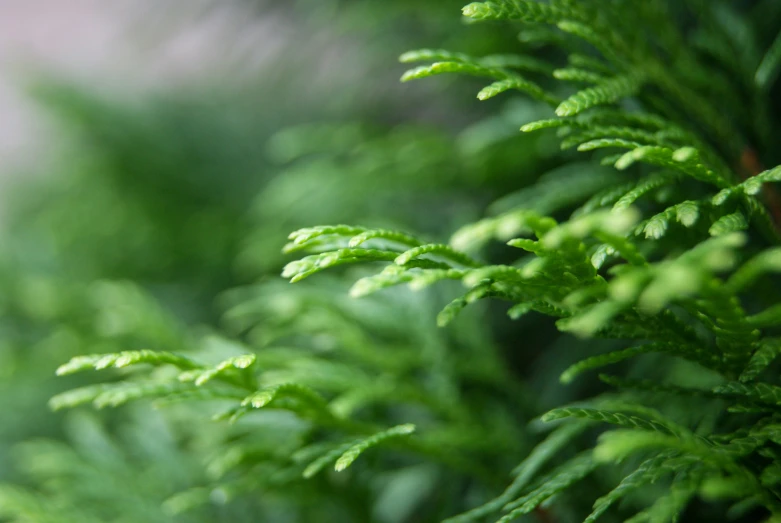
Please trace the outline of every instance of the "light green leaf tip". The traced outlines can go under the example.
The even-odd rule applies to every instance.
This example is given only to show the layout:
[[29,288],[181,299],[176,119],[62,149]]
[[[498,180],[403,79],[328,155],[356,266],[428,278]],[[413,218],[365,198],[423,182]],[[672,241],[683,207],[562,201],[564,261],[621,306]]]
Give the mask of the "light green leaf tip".
[[348,467],[366,450],[379,444],[380,443],[392,438],[406,436],[412,434],[416,428],[414,424],[405,424],[394,427],[370,437],[354,445],[338,458],[334,467],[337,472],[343,471]]

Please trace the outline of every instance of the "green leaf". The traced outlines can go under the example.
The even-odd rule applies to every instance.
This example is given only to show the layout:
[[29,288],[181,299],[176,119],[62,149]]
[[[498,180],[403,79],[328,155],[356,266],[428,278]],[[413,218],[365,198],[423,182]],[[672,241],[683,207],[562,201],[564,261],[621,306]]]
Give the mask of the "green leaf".
[[742,212],[736,210],[736,212],[723,216],[719,219],[710,227],[709,232],[712,236],[720,236],[734,232],[746,230],[749,226],[748,221]]
[[485,516],[497,512],[505,505],[516,497],[537,474],[544,465],[552,459],[567,446],[572,444],[573,440],[583,433],[591,424],[586,421],[576,421],[571,423],[563,424],[552,431],[541,443],[537,444],[527,457],[511,472],[514,477],[512,482],[501,495],[485,504],[470,510],[460,515],[447,519],[442,523],[469,523],[482,520]]
[[314,477],[319,472],[328,465],[336,460],[355,444],[355,442],[349,442],[335,447],[310,463],[303,471],[302,476],[307,479]]
[[375,229],[363,232],[352,237],[349,242],[349,248],[356,248],[360,246],[364,243],[371,240],[384,240],[410,247],[415,247],[424,243],[412,236],[401,232],[381,229]]
[[183,382],[193,381],[196,386],[202,386],[215,379],[226,379],[232,383],[232,378],[240,375],[245,379],[252,379],[253,373],[251,369],[256,360],[255,354],[246,354],[229,358],[221,362],[213,368],[207,369],[190,370],[180,374],[179,380]]
[[469,256],[445,244],[427,244],[410,249],[399,255],[394,260],[395,265],[404,265],[421,256],[430,255],[468,267],[481,267],[483,264],[473,259]]
[[308,404],[316,407],[321,410],[325,410],[326,404],[324,399],[315,391],[309,387],[296,383],[287,383],[265,388],[248,396],[242,400],[241,406],[250,407],[258,409],[262,408],[271,403],[274,399],[283,394],[304,400]]
[[189,358],[168,352],[147,350],[137,350],[110,354],[94,354],[74,357],[67,363],[59,367],[56,372],[57,376],[62,376],[93,369],[100,370],[111,367],[116,368],[121,368],[133,365],[146,364],[157,366],[170,364],[181,369],[195,369],[201,366]]
[[758,87],[764,89],[769,88],[776,79],[781,71],[781,31],[771,45],[764,56],[755,74],[755,81]]
[[732,396],[744,396],[757,401],[771,405],[781,405],[781,387],[779,387],[764,383],[756,383],[752,384],[733,382],[714,388],[714,393]]
[[329,225],[304,228],[293,232],[287,237],[291,242],[284,247],[283,252],[290,253],[309,248],[313,245],[319,245],[323,237],[351,237],[362,233],[367,230],[362,227],[357,227],[346,225]]
[[582,83],[596,84],[604,81],[605,77],[601,74],[586,70],[573,67],[567,68],[557,69],[553,71],[553,77],[560,80]]
[[549,94],[536,84],[518,75],[513,75],[505,79],[496,81],[478,92],[477,98],[482,101],[492,98],[506,91],[513,89],[529,94],[532,98],[554,105],[559,102],[557,98]]
[[725,293],[736,294],[745,290],[764,274],[781,272],[781,248],[770,248],[763,251],[742,265],[729,279],[725,285]]
[[642,430],[660,432],[667,434],[674,432],[663,424],[657,421],[605,410],[589,408],[564,407],[551,410],[542,416],[542,421],[549,422],[561,419],[573,417],[598,422],[602,422]]
[[657,174],[646,178],[642,180],[630,191],[624,195],[614,204],[613,209],[618,210],[627,209],[639,199],[646,194],[652,191],[669,184],[675,182],[675,177],[663,174]]
[[546,23],[553,24],[560,20],[566,14],[546,4],[527,0],[500,0],[491,2],[475,2],[465,6],[462,10],[464,16],[477,20],[513,20],[536,23]]
[[92,401],[94,408],[117,407],[129,402],[142,399],[164,397],[182,391],[190,390],[190,385],[174,382],[165,382],[161,383],[153,382],[120,382],[122,383],[94,385],[75,389],[56,395],[50,399],[49,405],[52,410],[60,410],[64,408],[72,408]]
[[693,201],[686,201],[674,206],[677,221],[686,227],[692,227],[696,222],[700,215],[700,203]]
[[667,344],[652,343],[629,348],[595,356],[580,361],[572,365],[561,374],[560,379],[562,383],[570,383],[577,376],[584,372],[620,362],[638,355],[669,350]]
[[437,326],[444,327],[451,323],[460,312],[470,304],[478,300],[492,295],[493,291],[493,282],[489,281],[478,284],[464,295],[464,296],[457,298],[444,307],[437,317]]
[[597,468],[598,464],[593,458],[590,451],[579,455],[559,467],[552,473],[540,482],[540,486],[528,494],[509,503],[504,507],[511,512],[499,519],[498,523],[508,523],[521,516],[529,513],[546,500],[584,478]]
[[627,520],[626,523],[641,523],[645,522],[652,523],[674,523],[691,499],[696,495],[698,486],[698,475],[691,475],[682,474],[677,477],[670,488],[669,493],[657,499],[651,507]]
[[282,276],[290,279],[291,283],[295,283],[323,270],[341,265],[371,261],[394,261],[399,253],[373,249],[346,248],[310,256],[289,263],[283,268]]
[[335,469],[337,472],[342,471],[351,465],[362,453],[371,448],[379,445],[391,439],[409,436],[415,431],[415,424],[404,424],[386,430],[373,435],[356,443],[346,450],[337,460],[335,464]]
[[781,338],[768,338],[760,341],[759,347],[755,351],[739,378],[740,381],[745,383],[754,379],[765,369],[769,366],[772,361],[781,353]]
[[592,513],[584,520],[584,523],[593,523],[607,510],[621,499],[633,491],[651,484],[655,482],[662,476],[671,472],[668,468],[663,467],[665,461],[676,455],[673,453],[662,453],[643,462],[635,471],[624,478],[617,487],[607,494],[597,499],[594,504]]
[[643,80],[641,75],[637,74],[628,74],[604,81],[598,85],[579,92],[562,102],[556,110],[556,114],[561,117],[573,116],[593,107],[614,103],[623,98],[636,94],[642,85]]

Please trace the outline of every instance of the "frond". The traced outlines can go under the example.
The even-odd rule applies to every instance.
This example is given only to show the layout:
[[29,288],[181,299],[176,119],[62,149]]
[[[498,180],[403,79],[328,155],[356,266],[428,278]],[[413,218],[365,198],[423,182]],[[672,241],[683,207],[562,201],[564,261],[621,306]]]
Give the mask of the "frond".
[[777,338],[768,338],[759,342],[759,346],[754,352],[745,368],[740,376],[740,382],[746,382],[754,380],[761,372],[767,368],[770,364],[781,352],[781,339]]
[[[147,383],[122,382],[117,384],[103,384],[83,387],[71,390],[52,397],[49,404],[54,411],[66,408],[71,408],[91,402],[96,408],[117,407],[132,401],[143,399],[152,399],[186,391],[192,388],[185,384],[168,382],[158,383],[153,382]],[[220,397],[216,393],[214,397]]]
[[755,81],[760,88],[768,88],[778,76],[781,66],[781,33],[779,33],[764,56],[755,74]]
[[560,376],[561,383],[569,383],[582,373],[626,360],[642,354],[646,354],[654,352],[663,352],[667,351],[672,352],[673,346],[669,344],[647,344],[595,356],[580,361],[567,368]]
[[746,230],[749,224],[744,214],[737,210],[736,212],[723,216],[713,223],[709,230],[710,236],[719,236],[732,233]]
[[523,515],[531,512],[542,503],[573,484],[580,481],[596,469],[598,465],[589,451],[580,455],[565,463],[540,481],[540,485],[529,493],[505,505],[504,509],[509,511],[506,515],[499,519],[499,523],[507,523],[514,520]]
[[699,476],[697,474],[679,475],[672,484],[668,494],[658,499],[651,507],[629,519],[628,522],[637,523],[649,521],[668,522],[676,521],[678,515],[686,506],[689,502],[697,493]]
[[479,100],[485,100],[510,89],[515,89],[523,92],[538,100],[551,104],[558,104],[558,99],[547,92],[537,84],[513,72],[495,67],[486,67],[477,62],[449,61],[437,62],[427,66],[420,66],[405,72],[402,76],[401,81],[408,81],[448,73],[456,73],[482,77],[492,78],[497,81],[485,88],[478,95]]
[[666,453],[661,453],[645,461],[633,472],[621,480],[620,484],[607,494],[597,499],[593,506],[593,510],[584,521],[584,523],[592,523],[598,519],[605,512],[624,497],[636,490],[652,484],[658,481],[661,477],[670,473],[670,469],[664,466],[666,462],[677,456],[676,452],[670,452]]
[[549,5],[532,1],[522,0],[515,2],[501,0],[496,2],[476,2],[465,6],[462,10],[464,16],[478,20],[515,20],[533,23],[545,23],[554,24],[569,14]]
[[597,86],[581,91],[562,102],[556,109],[556,114],[561,117],[573,116],[593,107],[614,103],[626,97],[634,95],[639,89],[644,81],[642,75],[636,74],[628,74],[600,82]]
[[729,396],[740,396],[745,397],[751,400],[775,406],[781,405],[781,387],[779,387],[765,383],[756,383],[752,384],[733,382],[717,387],[713,392]]
[[56,374],[62,376],[89,370],[102,370],[110,367],[117,368],[122,368],[134,365],[145,364],[156,366],[165,365],[173,365],[183,370],[198,369],[199,365],[189,358],[168,352],[147,350],[139,350],[137,351],[129,351],[113,354],[98,354],[79,356],[75,357],[57,369]]
[[351,465],[362,453],[371,448],[382,444],[391,439],[408,436],[415,431],[415,425],[411,424],[405,424],[382,431],[358,442],[349,447],[337,460],[335,464],[335,469],[337,472],[345,469]]
[[311,388],[297,383],[287,383],[279,385],[272,386],[260,390],[243,399],[241,403],[241,407],[251,407],[257,409],[265,407],[281,395],[287,395],[299,398],[319,409],[324,409],[326,402],[318,393]]
[[513,481],[500,496],[479,507],[470,510],[460,515],[447,519],[445,523],[466,523],[478,521],[488,515],[498,512],[508,503],[515,499],[548,462],[554,459],[556,455],[572,442],[589,427],[589,423],[580,420],[561,425],[553,430],[542,442],[538,444],[522,462],[512,471]]
[[619,412],[612,412],[604,410],[589,408],[567,408],[565,407],[552,410],[542,416],[542,421],[548,422],[571,417],[585,419],[597,422],[602,422],[616,425],[655,432],[660,432],[666,434],[675,432],[661,423],[655,420],[649,420],[634,416],[626,415]]

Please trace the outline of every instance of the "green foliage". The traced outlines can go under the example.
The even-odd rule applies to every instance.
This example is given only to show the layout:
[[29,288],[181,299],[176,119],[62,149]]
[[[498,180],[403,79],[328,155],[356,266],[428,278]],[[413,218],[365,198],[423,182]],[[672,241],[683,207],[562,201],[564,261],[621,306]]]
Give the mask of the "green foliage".
[[[401,62],[430,62],[403,73],[403,82],[453,73],[488,79],[476,96],[493,112],[499,99],[514,94],[527,100],[473,126],[455,140],[411,126],[383,132],[352,124],[303,125],[275,133],[268,147],[281,172],[263,188],[227,244],[245,278],[277,270],[283,259],[270,251],[284,228],[293,229],[282,252],[298,256],[281,271],[296,287],[264,280],[222,292],[220,326],[194,327],[167,316],[154,298],[130,284],[103,282],[92,294],[115,307],[82,307],[77,347],[96,346],[60,366],[56,373],[74,379],[102,371],[103,382],[81,381],[50,399],[53,410],[89,404],[103,409],[151,399],[172,420],[188,420],[180,439],[201,442],[191,450],[206,472],[156,495],[167,513],[196,520],[219,504],[242,504],[273,521],[275,511],[258,493],[285,500],[295,510],[283,520],[509,522],[536,511],[568,521],[624,520],[660,522],[683,520],[693,499],[702,500],[693,521],[716,521],[750,508],[771,521],[780,518],[781,386],[771,372],[780,346],[781,307],[773,290],[780,268],[774,182],[781,181],[781,166],[765,170],[747,161],[753,149],[768,166],[781,160],[768,145],[781,129],[781,122],[772,120],[772,90],[781,62],[778,35],[726,1],[496,0],[469,4],[462,11],[467,20],[521,29],[521,48],[487,49],[488,55],[426,48],[402,54]],[[62,487],[49,491],[9,485],[0,489],[0,515],[13,521],[55,521],[98,521],[114,512],[78,512],[89,497]],[[508,370],[521,348],[551,362],[541,380],[583,386],[591,371],[608,366],[623,377],[599,376],[606,385],[556,394],[554,401],[518,380],[528,360]],[[485,328],[488,299],[504,301],[510,321],[492,323],[513,333],[500,351]],[[47,463],[68,463],[47,474],[58,479],[66,469],[89,478],[89,457],[58,446]],[[338,270],[355,282],[346,298],[339,282],[318,273]],[[122,222],[146,214],[130,203],[121,206]],[[553,128],[564,151],[545,153]],[[176,236],[179,219],[160,235],[160,243]],[[547,173],[533,179],[515,179],[521,169]],[[539,335],[547,323],[555,324],[561,337]],[[498,198],[478,220],[474,208]],[[220,225],[236,218],[236,210],[218,215]],[[200,250],[183,249],[173,267]],[[306,226],[332,220],[367,224]],[[144,266],[130,275],[162,276]],[[508,122],[525,133],[507,138]],[[38,312],[57,319],[64,308]],[[552,430],[534,446],[535,431]],[[157,238],[151,218],[144,235]],[[683,23],[679,9],[697,16]],[[121,201],[112,185],[108,202]],[[534,149],[537,160],[519,164]]]
[[[721,96],[704,89],[709,69],[715,66],[685,50],[685,37],[666,16],[663,2],[652,2],[647,9],[624,3],[500,1],[469,4],[463,11],[466,18],[549,24],[599,49],[606,62],[574,59],[593,70],[550,67],[554,79],[591,85],[563,99],[542,87],[547,82],[516,79],[510,71],[487,67],[480,59],[441,51],[408,53],[403,59],[457,59],[417,68],[404,74],[403,81],[445,73],[465,73],[499,80],[478,93],[482,101],[514,87],[552,106],[557,117],[526,124],[521,130],[529,132],[556,127],[564,137],[562,147],[587,152],[616,147],[630,151],[601,161],[620,170],[633,170],[634,182],[611,182],[564,222],[549,215],[567,208],[570,202],[539,211],[523,200],[498,215],[465,227],[450,238],[450,248],[417,240],[355,253],[340,246],[355,242],[355,232],[348,227],[319,229],[316,266],[368,261],[388,264],[379,274],[358,280],[351,294],[361,296],[404,283],[414,291],[443,280],[460,280],[468,290],[441,311],[438,324],[447,325],[469,304],[489,297],[509,301],[513,320],[533,311],[555,317],[560,330],[582,336],[634,340],[635,346],[578,361],[561,375],[565,384],[583,372],[651,353],[680,357],[715,373],[716,383],[704,389],[694,386],[691,397],[724,398],[726,410],[713,403],[706,411],[720,413],[709,433],[700,433],[638,403],[635,394],[663,394],[676,389],[651,383],[621,393],[623,407],[640,415],[602,409],[574,407],[556,409],[541,417],[546,422],[568,418],[618,425],[619,429],[603,433],[595,450],[570,460],[524,492],[513,486],[495,501],[452,520],[473,522],[491,513],[506,512],[498,521],[514,520],[593,471],[597,463],[611,464],[642,454],[642,464],[607,495],[598,499],[587,521],[594,521],[626,494],[670,475],[670,491],[630,521],[670,521],[699,493],[711,500],[751,501],[778,515],[779,499],[755,469],[741,462],[745,456],[758,454],[774,460],[775,452],[769,447],[780,388],[756,379],[777,355],[777,343],[756,328],[775,324],[776,306],[754,317],[745,313],[759,304],[751,293],[757,281],[777,271],[775,249],[762,250],[762,241],[750,240],[740,232],[754,227],[770,243],[779,238],[761,197],[764,183],[777,181],[777,167],[740,182],[735,145],[762,133],[759,128],[736,128],[728,123],[729,104],[721,100],[743,96],[725,85]],[[530,253],[509,264],[480,264],[464,252],[477,253],[495,238]],[[316,272],[306,259],[288,264],[283,274],[295,282]],[[649,36],[635,24],[612,24],[623,17],[663,30],[650,45],[642,40]],[[758,79],[769,78],[776,56],[774,43],[759,68]],[[307,228],[291,235],[298,248],[312,249]],[[754,419],[744,419],[738,432],[728,432],[737,422],[727,412],[756,412]],[[560,182],[556,189],[566,194],[569,185]],[[751,96],[763,97],[761,84]],[[675,221],[692,231],[675,228]],[[674,243],[660,241],[673,235]]]
[[[524,393],[507,375],[497,358],[480,342],[458,341],[462,356],[456,360],[443,351],[448,342],[439,334],[432,335],[431,306],[403,299],[379,300],[370,308],[347,299],[335,304],[332,292],[313,289],[281,294],[279,284],[267,284],[255,288],[237,289],[227,299],[226,323],[231,332],[259,331],[250,335],[252,347],[210,336],[194,343],[203,347],[190,355],[142,350],[76,357],[58,369],[59,376],[93,371],[120,372],[119,380],[69,390],[52,398],[49,405],[56,410],[90,404],[97,408],[116,407],[140,400],[151,400],[167,410],[181,406],[200,405],[185,415],[202,417],[206,411],[217,424],[227,421],[237,429],[226,429],[224,456],[211,457],[209,467],[215,472],[185,499],[185,491],[172,496],[166,506],[180,506],[185,514],[207,503],[211,490],[231,492],[230,499],[243,500],[253,487],[250,470],[274,470],[265,490],[323,488],[308,484],[326,468],[348,475],[347,467],[360,469],[343,480],[325,479],[358,485],[366,471],[401,462],[402,469],[414,470],[416,460],[426,459],[449,471],[441,480],[429,478],[428,483],[475,476],[488,485],[495,481],[490,472],[507,452],[521,456],[522,440],[518,431],[506,422],[517,414],[510,410]],[[409,310],[403,336],[394,323],[376,327],[371,324],[401,306]],[[458,401],[460,388],[473,385],[495,391],[475,405]],[[247,351],[213,363],[205,363],[215,355],[235,351]],[[372,458],[373,450],[393,453],[385,461]],[[487,438],[481,430],[494,424],[493,436]],[[298,326],[294,339],[289,331],[291,323]],[[412,417],[417,421],[387,425]],[[267,427],[259,434],[254,434],[258,425]],[[267,441],[266,430],[277,435]],[[390,336],[383,344],[377,339]]]

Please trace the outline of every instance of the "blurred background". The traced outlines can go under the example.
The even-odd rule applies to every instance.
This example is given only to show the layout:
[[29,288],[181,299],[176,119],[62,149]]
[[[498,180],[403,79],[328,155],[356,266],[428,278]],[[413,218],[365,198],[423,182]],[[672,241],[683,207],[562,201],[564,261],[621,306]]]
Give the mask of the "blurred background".
[[[522,137],[517,128],[545,110],[522,98],[479,104],[474,100],[475,82],[444,79],[415,85],[400,84],[399,54],[415,47],[443,47],[482,55],[520,45],[512,28],[464,25],[460,17],[461,1],[211,0],[189,1],[5,0],[0,7],[0,398],[0,522],[280,521],[436,521],[492,494],[440,467],[414,462],[372,463],[380,473],[303,481],[268,471],[267,461],[236,453],[237,444],[274,447],[303,433],[300,425],[270,417],[232,426],[211,421],[195,408],[180,404],[154,410],[147,404],[97,413],[89,409],[53,413],[46,404],[55,393],[99,380],[98,376],[54,377],[55,368],[75,355],[139,349],[183,351],[215,362],[237,353],[290,345],[319,356],[326,346],[424,354],[419,373],[429,389],[444,362],[473,357],[502,378],[473,412],[503,438],[479,459],[504,471],[515,464],[530,444],[518,431],[545,391],[532,400],[496,356],[516,328],[504,319],[490,326],[481,308],[470,311],[456,329],[436,329],[436,312],[459,292],[456,287],[439,293],[391,293],[357,304],[345,295],[356,273],[315,279],[311,285],[289,286],[278,275],[287,258],[280,253],[289,231],[326,222],[401,228],[444,242],[454,229],[481,216],[488,204],[558,166],[557,144],[548,137]],[[388,376],[389,370],[330,351],[332,361]],[[409,411],[368,412],[383,423],[408,421]],[[517,372],[535,376],[530,358],[523,357]],[[513,390],[512,401],[490,399]],[[457,382],[440,389],[447,400]]]

